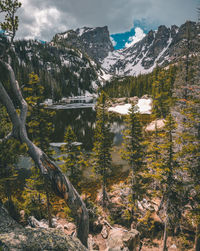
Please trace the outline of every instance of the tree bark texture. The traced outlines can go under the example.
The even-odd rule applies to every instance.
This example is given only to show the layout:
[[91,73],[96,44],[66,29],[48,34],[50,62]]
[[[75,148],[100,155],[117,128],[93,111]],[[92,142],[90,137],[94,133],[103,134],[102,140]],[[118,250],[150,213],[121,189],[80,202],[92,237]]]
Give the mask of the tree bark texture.
[[89,230],[89,222],[88,213],[85,205],[82,199],[78,193],[68,179],[62,172],[60,168],[53,162],[49,158],[43,151],[39,148],[28,138],[25,124],[26,122],[26,117],[28,108],[27,104],[22,95],[12,67],[4,61],[0,60],[0,65],[7,70],[11,86],[17,102],[18,102],[20,110],[20,114],[18,114],[14,105],[12,101],[4,87],[0,81],[0,100],[6,108],[12,123],[13,127],[11,135],[27,145],[29,154],[34,161],[36,165],[40,170],[43,176],[51,182],[52,188],[56,195],[65,200],[70,209],[77,214],[77,236],[87,248],[87,241]]
[[48,223],[50,228],[52,228],[53,227],[52,222],[52,217],[50,207],[49,193],[46,189],[47,206],[48,216]]
[[164,232],[163,243],[163,247],[162,251],[167,251],[168,250],[167,245],[168,231],[168,216],[166,212],[166,217],[164,225]]

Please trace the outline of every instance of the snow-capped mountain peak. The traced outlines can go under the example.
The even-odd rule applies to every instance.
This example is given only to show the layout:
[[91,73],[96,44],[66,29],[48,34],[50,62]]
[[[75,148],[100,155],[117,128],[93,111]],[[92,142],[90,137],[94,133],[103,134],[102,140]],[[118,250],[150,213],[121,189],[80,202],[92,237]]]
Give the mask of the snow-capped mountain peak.
[[159,26],[157,31],[151,31],[145,36],[142,31],[138,29],[130,44],[126,48],[116,51],[110,52],[106,58],[102,61],[102,67],[111,73],[115,75],[134,75],[145,74],[151,72],[157,65],[164,66],[176,61],[185,54],[184,48],[186,48],[185,44],[187,40],[187,30],[190,30],[190,35],[191,53],[194,52],[194,53],[198,51],[198,43],[197,39],[200,32],[199,27],[197,23],[189,21],[179,27],[174,25],[169,28],[163,25]]

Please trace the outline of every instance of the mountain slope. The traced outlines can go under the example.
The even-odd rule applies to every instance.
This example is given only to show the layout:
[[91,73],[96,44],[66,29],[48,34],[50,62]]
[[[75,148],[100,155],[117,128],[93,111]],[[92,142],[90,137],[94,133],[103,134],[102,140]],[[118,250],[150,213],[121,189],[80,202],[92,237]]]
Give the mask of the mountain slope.
[[[118,51],[110,52],[108,56],[104,59],[102,63],[102,67],[111,73],[117,75],[137,75],[150,72],[158,65],[162,66],[166,66],[170,63],[176,62],[182,57],[186,54],[186,48],[188,48],[191,54],[198,52],[198,45],[197,38],[200,33],[200,29],[197,23],[189,21],[179,27],[173,25],[170,29],[165,26],[159,26],[158,31],[150,31],[143,39],[132,46]],[[189,43],[187,44],[188,39]]]
[[[96,93],[97,89],[105,83],[110,78],[109,74],[125,76],[137,75],[150,72],[158,65],[165,67],[171,63],[175,63],[186,54],[186,50],[193,54],[198,52],[199,48],[197,39],[199,35],[200,31],[199,25],[194,22],[188,22],[179,27],[175,26],[168,28],[164,26],[160,26],[157,31],[150,31],[143,39],[129,47],[122,50],[114,51],[112,45],[107,27],[90,28],[86,27],[80,29],[67,31],[67,32],[56,34],[50,43],[43,43],[32,40],[29,41],[23,40],[15,42],[15,54],[12,55],[14,68],[18,77],[19,82],[23,85],[28,82],[28,74],[34,72],[39,75],[41,82],[45,88],[45,98],[52,98],[57,101],[63,97],[74,96],[87,95]],[[0,46],[6,43],[6,38],[0,33]]]
[[[87,54],[82,52],[76,48],[70,48],[66,46],[61,46],[57,44],[45,43],[45,44],[38,41],[30,40],[21,40],[15,42],[15,54],[12,54],[13,64],[19,81],[23,86],[28,80],[28,74],[33,72],[39,75],[41,82],[45,88],[45,97],[48,98],[52,97],[57,100],[64,96],[68,96],[87,95],[96,93],[98,87],[102,86],[107,79],[107,77],[105,73],[98,64],[93,61]],[[1,36],[0,41],[6,43],[5,37]]]
[[79,28],[76,30],[70,30],[63,33],[59,33],[55,35],[52,42],[56,44],[60,44],[64,46],[75,48],[77,48],[88,55],[90,57],[96,62],[98,63],[103,60],[107,55],[108,57],[108,53],[114,50],[112,43],[110,39],[108,28],[109,27],[105,26],[103,27],[91,28],[87,27]]

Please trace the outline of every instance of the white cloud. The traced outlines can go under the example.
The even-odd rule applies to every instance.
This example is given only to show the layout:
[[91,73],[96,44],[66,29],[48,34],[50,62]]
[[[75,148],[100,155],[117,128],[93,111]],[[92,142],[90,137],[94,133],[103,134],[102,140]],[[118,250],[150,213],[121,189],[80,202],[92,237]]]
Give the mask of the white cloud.
[[110,37],[111,43],[112,41],[113,46],[116,46],[117,44],[117,42],[113,39],[115,38]]
[[52,36],[59,32],[65,31],[69,29],[71,24],[76,22],[74,18],[68,14],[70,22],[64,24],[62,20],[63,20],[63,16],[62,15],[63,13],[54,6],[50,6],[45,8],[41,8],[41,6],[38,6],[34,5],[34,0],[32,3],[28,0],[22,0],[22,4],[23,8],[20,11],[18,15],[22,17],[20,20],[19,33],[18,37],[20,38],[31,39],[40,39],[49,40],[53,37]]
[[196,7],[198,6],[198,0],[117,0],[41,0],[21,0],[22,6],[18,12],[20,23],[18,34],[18,37],[38,37],[44,40],[50,40],[58,32],[63,32],[69,29],[76,29],[85,26],[94,27],[107,25],[111,34],[122,32],[124,32],[131,29],[134,20],[144,18],[159,25],[163,24],[169,26],[175,24],[179,25],[183,23],[187,20],[193,20],[197,19]]
[[135,29],[135,35],[130,37],[129,40],[130,41],[126,43],[125,46],[127,48],[131,46],[141,40],[145,37],[145,33],[144,32],[141,28],[137,27]]

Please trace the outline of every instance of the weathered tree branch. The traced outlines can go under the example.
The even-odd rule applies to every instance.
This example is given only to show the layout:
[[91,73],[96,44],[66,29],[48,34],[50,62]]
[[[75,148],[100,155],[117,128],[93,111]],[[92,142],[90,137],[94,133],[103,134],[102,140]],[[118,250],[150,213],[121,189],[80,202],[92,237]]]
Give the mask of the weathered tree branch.
[[28,106],[22,95],[21,90],[19,86],[18,82],[15,78],[15,75],[13,70],[11,66],[7,63],[2,60],[0,60],[0,62],[6,70],[7,70],[11,86],[14,92],[15,96],[17,99],[21,107],[20,108],[20,117],[23,123],[27,122],[26,121],[26,117],[28,108]]
[[10,65],[0,60],[1,64],[7,69],[9,76],[11,86],[13,90],[14,94],[20,105],[20,117],[17,113],[14,105],[8,94],[5,89],[2,83],[0,81],[0,100],[6,108],[12,123],[13,127],[13,134],[15,138],[19,139],[22,143],[26,143],[28,150],[29,154],[34,161],[36,165],[40,170],[43,176],[51,182],[52,188],[55,193],[60,197],[64,199],[67,204],[72,211],[77,213],[77,236],[87,248],[87,241],[89,229],[89,222],[88,213],[85,205],[83,201],[79,195],[66,176],[65,176],[57,165],[49,159],[47,155],[39,148],[28,138],[26,129],[25,125],[27,110],[27,104],[22,95],[17,80],[16,82],[14,71]]

